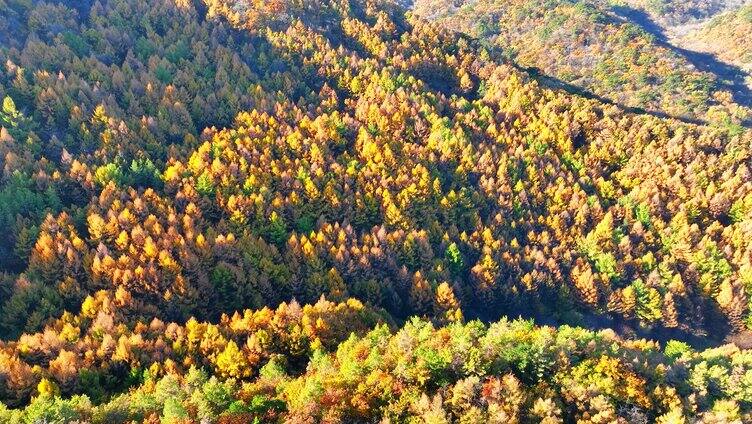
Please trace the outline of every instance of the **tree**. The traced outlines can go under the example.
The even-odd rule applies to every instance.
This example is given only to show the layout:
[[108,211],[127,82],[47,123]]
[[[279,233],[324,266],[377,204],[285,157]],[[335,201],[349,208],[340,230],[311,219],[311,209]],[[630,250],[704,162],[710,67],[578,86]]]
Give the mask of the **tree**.
[[277,245],[281,245],[287,241],[287,227],[285,221],[278,215],[276,211],[273,211],[270,216],[268,225],[267,230],[268,237],[271,242]]
[[663,299],[663,308],[662,313],[664,326],[670,328],[674,328],[678,326],[678,314],[675,303],[673,295],[671,292],[666,292]]
[[459,301],[455,296],[451,286],[446,282],[442,282],[436,289],[436,297],[435,301],[436,309],[436,315],[439,319],[441,321],[449,323],[454,322],[463,322],[463,316]]
[[477,291],[477,295],[487,304],[491,304],[495,299],[495,295],[496,285],[499,274],[499,266],[492,256],[487,252],[483,254],[480,260],[471,270],[471,274],[475,282],[475,287]]
[[52,398],[59,395],[60,391],[56,384],[48,379],[44,378],[39,382],[37,388],[37,392],[40,397],[45,398]]
[[410,303],[412,311],[419,316],[430,316],[434,309],[434,298],[430,284],[422,275],[420,272],[416,272],[413,277],[412,285],[410,291]]
[[599,303],[599,295],[594,276],[589,265],[580,260],[572,271],[572,278],[583,302],[592,307],[598,307]]
[[640,280],[636,280],[632,285],[635,294],[636,304],[636,314],[638,318],[647,322],[651,322],[659,320],[662,316],[661,311],[662,305],[660,293],[654,288],[650,287],[646,287],[644,283]]
[[253,370],[244,352],[238,348],[238,346],[234,341],[230,340],[227,344],[225,348],[217,357],[215,365],[218,373],[225,378],[246,378],[251,376]]
[[447,260],[449,268],[453,275],[457,276],[461,275],[464,270],[464,260],[461,252],[458,247],[456,243],[451,243],[447,248],[445,254],[445,259]]

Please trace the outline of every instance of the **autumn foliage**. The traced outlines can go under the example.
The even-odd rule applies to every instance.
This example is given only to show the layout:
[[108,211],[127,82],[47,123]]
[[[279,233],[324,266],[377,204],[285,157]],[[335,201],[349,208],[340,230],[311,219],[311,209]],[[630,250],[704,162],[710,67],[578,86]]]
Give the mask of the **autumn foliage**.
[[[623,111],[619,107],[542,86],[480,43],[423,20],[389,3],[355,0],[250,1],[124,0],[50,3],[0,0],[0,99],[0,227],[6,230],[0,249],[0,422],[169,422],[583,422],[739,422],[750,419],[752,363],[749,352],[730,345],[704,350],[668,338],[719,340],[750,327],[752,187],[749,158],[752,134],[718,109],[722,124],[703,126]],[[596,321],[649,336],[667,335],[661,343],[578,328]]]

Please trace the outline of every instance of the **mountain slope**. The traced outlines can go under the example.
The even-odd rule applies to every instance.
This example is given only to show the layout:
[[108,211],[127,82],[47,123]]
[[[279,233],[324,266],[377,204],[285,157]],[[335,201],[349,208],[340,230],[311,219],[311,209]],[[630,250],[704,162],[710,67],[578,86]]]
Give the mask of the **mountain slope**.
[[[112,313],[107,300],[100,298],[90,305],[100,310],[93,321],[95,310],[86,310],[81,317],[62,319],[62,329],[72,328],[71,319],[84,328],[77,341],[62,336],[50,353],[51,330],[18,341],[27,356],[52,356],[36,398],[23,410],[9,410],[0,402],[0,419],[5,423],[76,420],[95,423],[131,422],[373,422],[386,419],[425,422],[503,422],[526,421],[552,423],[575,421],[586,423],[684,422],[695,417],[703,422],[744,422],[750,418],[747,408],[750,372],[749,353],[731,345],[699,352],[680,342],[669,342],[663,350],[656,342],[623,340],[609,331],[594,332],[572,328],[537,328],[528,322],[502,320],[487,326],[477,322],[439,327],[415,318],[396,331],[382,324],[366,332],[375,316],[354,300],[341,305],[323,301],[302,308],[296,304],[283,304],[275,310],[247,311],[217,324],[190,321],[183,325],[155,321],[137,326],[134,330],[101,326]],[[19,376],[13,393],[21,392],[37,379],[28,359],[9,358],[0,353],[0,362]],[[105,393],[116,384],[135,386],[105,402]],[[63,399],[54,397],[55,391],[72,389],[85,394]],[[100,353],[117,338],[117,347],[111,359]],[[133,364],[128,376],[119,381],[113,376],[123,372],[124,364]]]
[[682,25],[697,21],[705,20],[721,13],[741,6],[746,0],[691,0],[687,1],[673,0],[625,0],[622,2],[615,2],[614,5],[622,5],[644,11],[649,14],[651,18],[660,23],[664,28],[673,26]]
[[414,3],[415,13],[484,40],[501,49],[509,57],[523,66],[537,68],[544,74],[561,80],[572,87],[621,105],[683,117],[713,120],[711,110],[721,109],[736,111],[738,107],[731,101],[730,93],[721,90],[714,74],[698,70],[692,60],[663,39],[662,34],[654,35],[624,12],[625,8],[588,0],[568,1],[518,0],[510,2],[484,0],[455,3],[437,2],[422,0]]
[[[563,318],[571,312],[611,313],[621,318],[662,323],[664,302],[678,303],[666,323],[700,331],[719,322],[703,312],[705,300],[723,299],[722,305],[747,315],[743,278],[735,272],[747,266],[736,233],[745,231],[747,181],[744,142],[750,135],[733,126],[724,129],[689,126],[646,116],[625,114],[617,108],[540,87],[507,65],[498,65],[467,42],[419,21],[393,20],[382,10],[371,23],[346,14],[332,27],[295,21],[283,32],[258,31],[258,21],[237,21],[255,37],[253,54],[261,76],[255,76],[238,56],[230,63],[250,81],[231,85],[220,69],[210,77],[229,106],[250,102],[255,111],[239,114],[231,128],[193,133],[187,104],[197,107],[192,114],[224,123],[224,115],[202,115],[203,110],[221,111],[188,94],[202,83],[152,53],[148,69],[129,51],[121,51],[124,69],[145,69],[141,81],[114,73],[111,81],[100,72],[81,75],[77,62],[48,62],[45,49],[56,48],[71,56],[68,45],[35,41],[21,51],[9,50],[8,92],[25,103],[7,114],[15,125],[6,136],[7,195],[48,190],[58,195],[52,216],[43,217],[46,209],[9,211],[6,222],[20,226],[12,250],[27,280],[11,290],[2,323],[9,333],[40,326],[45,314],[24,316],[37,289],[57,293],[39,308],[75,308],[86,295],[100,289],[129,292],[134,298],[132,315],[183,320],[194,314],[207,319],[237,308],[275,304],[292,296],[309,303],[323,294],[352,293],[401,317],[423,312],[423,297],[445,281],[477,316],[494,316],[496,310]],[[132,81],[121,96],[101,96],[101,105],[75,93],[89,83],[95,99],[102,83],[116,87],[118,80]],[[687,233],[681,252],[672,250],[676,229]],[[231,304],[216,309],[197,299],[215,299],[218,306],[239,289]],[[62,128],[56,119],[70,101],[72,116]],[[23,83],[39,87],[37,97],[21,98]],[[631,300],[635,292],[649,293],[644,308]],[[25,156],[23,140],[39,147]],[[196,12],[172,10],[194,20]],[[153,94],[132,102],[139,90]],[[244,277],[261,260],[266,266]],[[250,257],[239,252],[260,249]],[[117,22],[113,14],[101,22]]]
[[[635,341],[563,327],[558,331],[502,320],[490,338],[475,317],[490,322],[519,314],[541,323],[613,326],[621,331],[715,345],[731,331],[743,334],[750,320],[752,185],[749,163],[752,134],[727,117],[708,127],[626,111],[617,106],[545,87],[478,42],[412,16],[394,5],[361,1],[289,2],[112,0],[92,3],[7,2],[2,10],[18,26],[1,49],[1,223],[13,236],[3,243],[0,284],[0,400],[25,412],[1,412],[0,418],[32,420],[45,414],[76,414],[98,422],[210,417],[242,422],[269,419],[352,421],[415,417],[443,413],[451,384],[482,395],[445,413],[508,421],[513,416],[577,419],[676,416],[710,418],[749,414],[749,353],[733,347],[697,352],[682,344]],[[518,400],[506,405],[494,394],[520,385]],[[452,355],[468,346],[479,352],[459,364]],[[348,368],[350,351],[367,369]],[[451,339],[449,351],[434,345]],[[487,346],[509,338],[510,346]],[[362,385],[363,378],[386,386]],[[104,404],[93,412],[87,401]]]
[[686,37],[686,41],[695,45],[700,49],[716,54],[722,60],[740,66],[748,71],[752,71],[752,44],[748,35],[752,27],[752,4],[716,17],[705,24],[700,28]]

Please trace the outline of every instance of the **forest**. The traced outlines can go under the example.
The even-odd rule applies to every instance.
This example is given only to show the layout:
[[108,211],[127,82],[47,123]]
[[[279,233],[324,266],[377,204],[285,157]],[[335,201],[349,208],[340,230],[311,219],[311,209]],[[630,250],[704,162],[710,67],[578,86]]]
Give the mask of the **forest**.
[[691,93],[702,105],[702,122],[651,113],[544,84],[496,46],[428,20],[396,3],[376,0],[110,0],[80,1],[0,0],[0,407],[1,423],[562,423],[752,423],[752,225],[752,130],[748,129],[749,110],[715,88]]
[[[583,94],[638,111],[670,116],[697,123],[715,122],[719,108],[733,115],[749,115],[750,103],[747,86],[742,94],[738,87],[725,81],[734,70],[721,65],[708,66],[697,52],[689,50],[700,44],[696,39],[698,31],[689,31],[691,36],[684,36],[679,40],[670,39],[672,35],[688,32],[687,28],[699,25],[697,19],[713,17],[719,21],[725,0],[703,1],[677,1],[535,0],[461,0],[450,2],[439,0],[415,0],[414,12],[418,15],[479,39],[483,44],[500,50],[504,56],[530,71],[538,73],[566,88],[577,89]],[[716,46],[733,49],[727,56],[741,55],[735,46],[746,44],[745,27],[739,26],[731,31],[725,22],[717,27],[739,35],[735,41],[731,35],[709,34],[701,38]],[[711,72],[721,66],[724,72]]]
[[690,41],[698,44],[705,49],[715,53],[726,61],[738,64],[747,69],[752,69],[752,42],[747,35],[752,28],[752,5],[748,4],[735,10],[718,15],[687,37]]

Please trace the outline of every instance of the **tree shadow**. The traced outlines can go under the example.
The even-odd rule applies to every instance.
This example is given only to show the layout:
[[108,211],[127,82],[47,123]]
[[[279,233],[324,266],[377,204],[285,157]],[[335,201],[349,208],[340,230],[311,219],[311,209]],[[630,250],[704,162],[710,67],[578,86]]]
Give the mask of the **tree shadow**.
[[714,74],[717,78],[717,84],[721,89],[729,91],[733,97],[734,101],[745,106],[752,106],[752,89],[745,83],[745,78],[748,74],[739,67],[718,60],[715,55],[686,49],[673,45],[668,39],[663,28],[652,20],[646,12],[626,6],[614,6],[610,9],[619,17],[640,27],[645,31],[653,36],[657,44],[682,56],[698,70]]
[[752,332],[735,332],[729,324],[726,317],[715,302],[707,301],[702,304],[703,315],[697,327],[684,326],[668,328],[657,322],[651,325],[641,324],[636,318],[628,319],[608,313],[600,313],[584,308],[575,308],[572,314],[567,317],[557,316],[555,306],[545,305],[543,310],[530,306],[538,303],[533,297],[519,300],[516,306],[507,305],[496,308],[485,307],[476,302],[470,302],[462,307],[466,320],[476,319],[488,324],[496,322],[503,318],[532,320],[536,325],[556,327],[567,325],[581,328],[596,332],[604,330],[611,330],[620,337],[627,340],[646,339],[659,342],[662,346],[673,339],[687,343],[694,349],[702,350],[732,342],[741,348],[752,348]]

